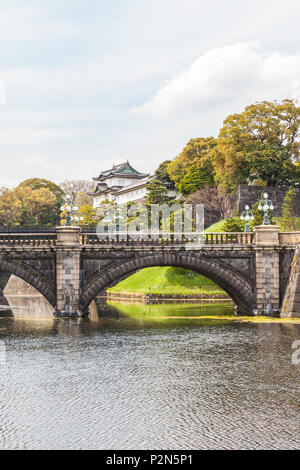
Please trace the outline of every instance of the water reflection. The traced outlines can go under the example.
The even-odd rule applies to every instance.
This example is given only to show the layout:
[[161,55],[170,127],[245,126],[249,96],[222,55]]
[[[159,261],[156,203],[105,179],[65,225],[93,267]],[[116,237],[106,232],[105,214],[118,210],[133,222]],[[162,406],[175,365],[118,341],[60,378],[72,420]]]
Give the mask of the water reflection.
[[45,298],[40,295],[6,295],[7,307],[6,306],[0,309],[0,314],[9,311],[15,317],[24,317],[35,316],[40,317],[44,316],[48,317],[53,316],[54,309]]
[[293,340],[300,338],[300,325],[289,323],[248,323],[237,320],[231,305],[134,305],[111,303],[93,311],[89,318],[75,320],[65,319],[54,319],[52,315],[26,315],[31,310],[26,309],[14,318],[4,316],[0,317],[0,338],[6,345],[7,365],[0,367],[0,449],[61,449],[127,449],[142,448],[165,449],[256,448],[299,449],[299,392],[300,366],[294,366],[291,361]]
[[13,275],[8,276],[7,282],[3,291],[1,291],[0,300],[0,316],[14,316],[15,318],[42,317],[49,317],[53,315],[54,309],[49,303],[38,291],[21,279]]

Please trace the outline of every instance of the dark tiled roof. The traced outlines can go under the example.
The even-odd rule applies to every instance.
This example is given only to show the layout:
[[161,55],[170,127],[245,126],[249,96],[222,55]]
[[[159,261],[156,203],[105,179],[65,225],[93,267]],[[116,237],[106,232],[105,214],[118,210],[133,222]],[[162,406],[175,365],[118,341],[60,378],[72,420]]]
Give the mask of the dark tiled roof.
[[98,183],[94,191],[87,194],[90,196],[94,196],[107,193],[114,193],[124,187],[122,186],[116,186],[109,187],[107,184],[103,183]]
[[121,164],[115,165],[109,170],[100,173],[99,177],[92,178],[96,181],[100,181],[104,180],[109,177],[112,176],[122,177],[130,175],[133,178],[143,178],[148,176],[148,174],[144,174],[139,172],[132,167],[129,163],[128,161],[126,162]]

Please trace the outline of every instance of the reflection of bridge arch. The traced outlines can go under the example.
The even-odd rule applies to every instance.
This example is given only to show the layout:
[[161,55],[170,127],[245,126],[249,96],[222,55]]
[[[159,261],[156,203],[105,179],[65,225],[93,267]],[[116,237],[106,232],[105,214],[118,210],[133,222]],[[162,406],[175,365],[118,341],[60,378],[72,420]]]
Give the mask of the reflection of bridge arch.
[[40,294],[44,296],[49,303],[55,308],[56,302],[56,298],[55,291],[51,287],[48,280],[45,280],[43,276],[40,273],[30,266],[22,262],[12,260],[8,257],[0,257],[0,271],[15,275],[23,280],[36,289]]
[[147,256],[119,262],[105,269],[98,271],[87,282],[83,289],[80,302],[82,310],[86,311],[93,299],[102,291],[106,288],[116,283],[120,280],[143,268],[157,266],[170,266],[179,267],[195,271],[207,277],[220,286],[232,299],[238,307],[240,312],[251,314],[255,303],[255,299],[253,290],[247,279],[240,274],[236,273],[233,269],[219,261],[209,260],[203,257],[189,256],[184,256],[177,254],[163,253],[158,255]]

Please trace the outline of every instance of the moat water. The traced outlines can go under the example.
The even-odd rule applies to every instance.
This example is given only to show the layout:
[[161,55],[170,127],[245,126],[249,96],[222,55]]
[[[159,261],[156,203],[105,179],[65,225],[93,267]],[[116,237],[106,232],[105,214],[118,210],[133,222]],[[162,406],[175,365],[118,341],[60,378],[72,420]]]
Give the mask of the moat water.
[[300,365],[292,364],[293,342],[300,339],[300,324],[292,322],[270,323],[265,320],[255,322],[236,319],[232,305],[167,304],[163,305],[144,305],[111,303],[102,309],[99,317],[95,312],[88,318],[77,320],[53,318],[40,298],[16,296],[9,301],[17,308],[0,313],[0,449],[295,449],[300,447],[299,410]]

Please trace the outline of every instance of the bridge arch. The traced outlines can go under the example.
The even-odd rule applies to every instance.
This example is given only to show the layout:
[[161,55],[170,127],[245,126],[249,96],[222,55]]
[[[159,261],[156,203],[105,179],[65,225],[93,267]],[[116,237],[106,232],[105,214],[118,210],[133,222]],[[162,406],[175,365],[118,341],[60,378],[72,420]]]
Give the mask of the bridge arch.
[[30,266],[22,262],[13,260],[8,257],[0,257],[0,271],[9,273],[10,275],[14,275],[20,278],[36,289],[40,294],[44,296],[49,303],[55,308],[56,302],[56,297],[54,289],[53,290],[46,279],[36,270]]
[[87,282],[82,290],[80,303],[82,311],[87,311],[88,307],[94,298],[102,291],[106,288],[115,284],[120,280],[143,268],[157,266],[170,266],[179,267],[192,270],[207,277],[220,286],[230,296],[237,306],[239,312],[246,314],[251,314],[255,303],[253,289],[246,278],[224,263],[199,256],[163,253],[160,254],[136,258],[129,260],[123,260],[95,273]]

